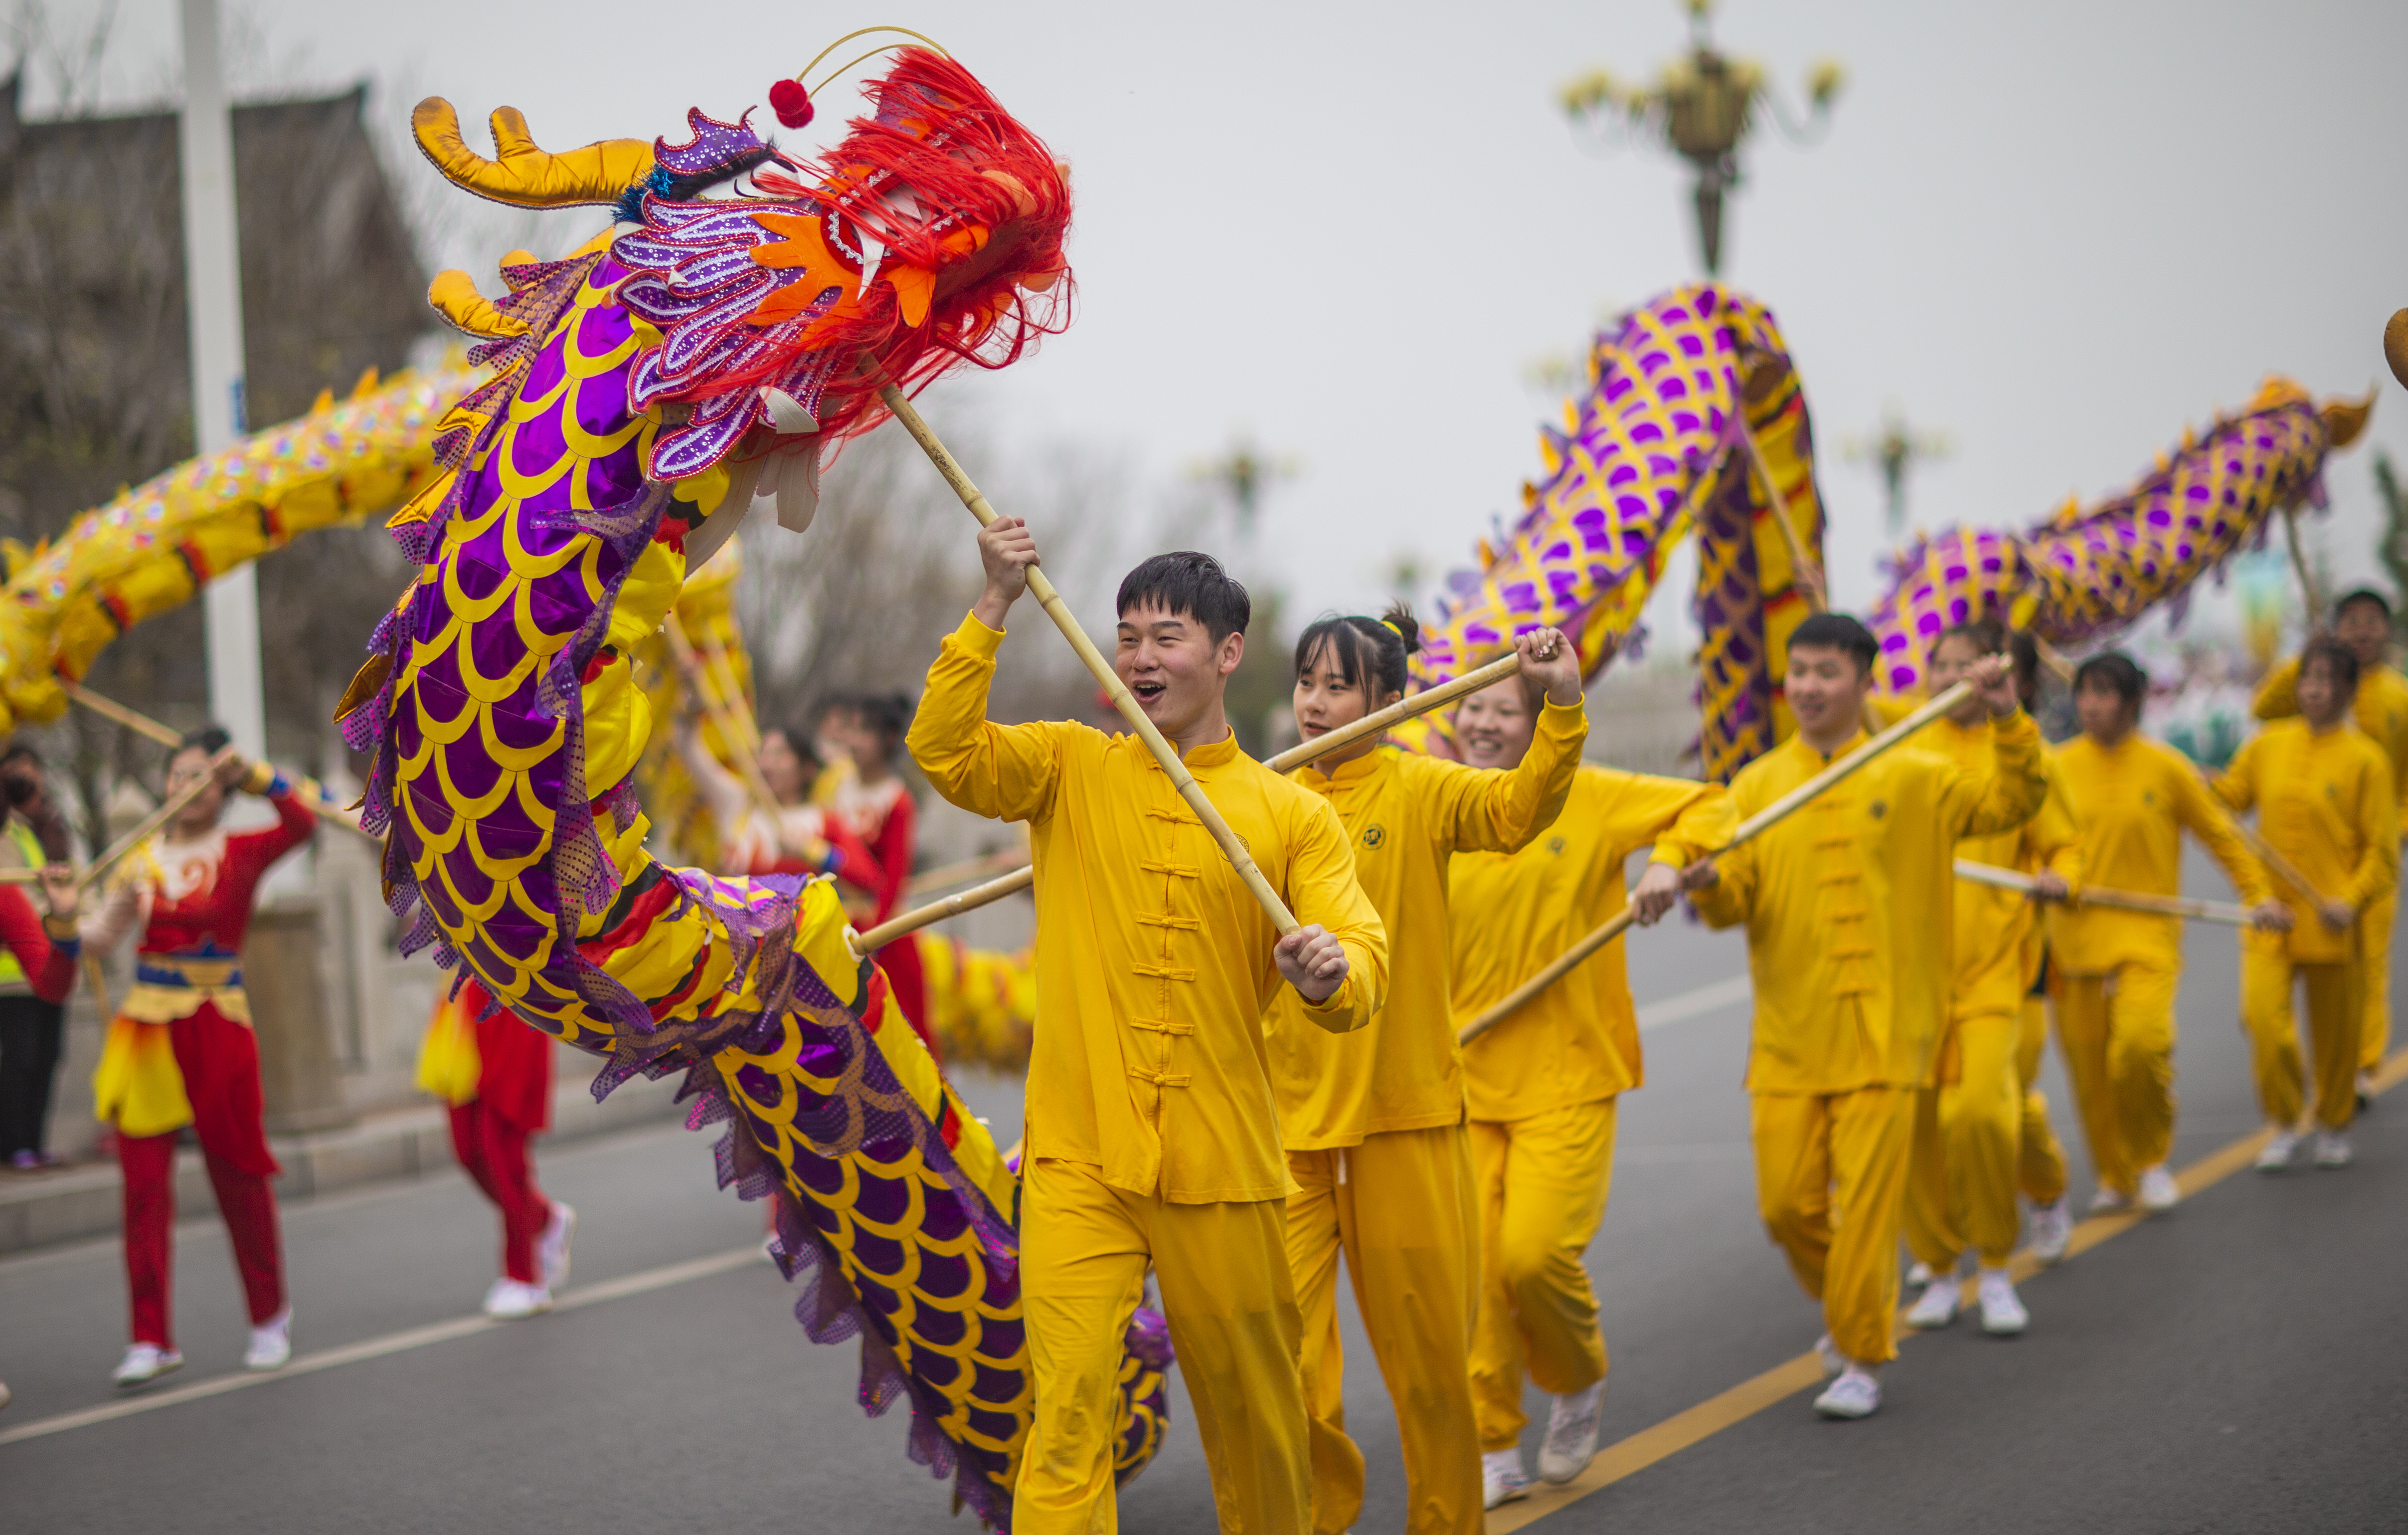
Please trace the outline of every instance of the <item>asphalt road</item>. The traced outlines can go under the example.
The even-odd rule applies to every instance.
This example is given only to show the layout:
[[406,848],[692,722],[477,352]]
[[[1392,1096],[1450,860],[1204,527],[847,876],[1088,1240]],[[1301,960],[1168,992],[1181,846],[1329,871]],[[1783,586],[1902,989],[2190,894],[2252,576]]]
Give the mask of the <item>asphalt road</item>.
[[[0,1418],[0,1531],[595,1531],[763,1528],[962,1531],[944,1489],[904,1457],[905,1412],[866,1420],[853,1403],[854,1349],[808,1344],[775,1270],[743,1254],[759,1237],[758,1212],[713,1188],[708,1136],[658,1128],[579,1144],[541,1158],[545,1184],[582,1212],[569,1306],[538,1321],[494,1327],[466,1323],[494,1270],[494,1222],[463,1177],[291,1206],[285,1228],[297,1316],[294,1371],[149,1411],[18,1436],[122,1400],[106,1379],[122,1345],[122,1284],[113,1241],[56,1249],[0,1263],[0,1368],[18,1399]],[[1884,1412],[1862,1425],[1827,1425],[1793,1395],[1538,1521],[1539,1531],[2367,1530],[2408,1528],[2408,1320],[2394,1302],[2408,1269],[2408,1090],[2361,1123],[2355,1168],[2268,1180],[2243,1171],[2027,1284],[2033,1329],[2017,1341],[1990,1341],[1970,1326],[1910,1341],[1886,1376]],[[1741,1081],[1747,1010],[1738,999],[1648,1028],[1648,1086],[1625,1099],[1612,1207],[1592,1254],[1613,1365],[1603,1426],[1610,1445],[1796,1356],[1820,1327],[1756,1221]],[[2257,1128],[2236,1022],[2232,936],[2196,929],[2181,1003],[2179,1167]],[[189,1364],[155,1394],[238,1381],[243,1326],[226,1244],[212,1218],[179,1229],[178,1325]],[[1167,1451],[1123,1497],[1125,1528],[1182,1533],[1213,1528],[1208,1485],[1182,1392]],[[1675,924],[1634,940],[1634,988],[1642,1003],[1692,997],[1745,970],[1738,940]],[[1349,1420],[1374,1468],[1363,1532],[1402,1528],[1394,1419],[1351,1313]],[[1017,1089],[974,1082],[968,1096],[1007,1143],[1017,1135]],[[2050,1094],[2070,1152],[2081,1150],[2055,1061]],[[2203,864],[2191,871],[2194,893],[2225,893]]]

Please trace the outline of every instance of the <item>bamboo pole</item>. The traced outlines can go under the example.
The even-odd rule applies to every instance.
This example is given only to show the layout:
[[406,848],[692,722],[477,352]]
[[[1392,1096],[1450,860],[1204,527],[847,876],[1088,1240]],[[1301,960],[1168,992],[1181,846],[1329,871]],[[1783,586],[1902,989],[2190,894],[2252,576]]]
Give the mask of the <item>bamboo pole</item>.
[[1785,545],[1792,569],[1792,582],[1814,613],[1827,610],[1828,593],[1822,567],[1808,554],[1802,538],[1790,520],[1770,466],[1749,424],[1743,399],[1735,406],[1736,427],[1749,462],[1765,486],[1765,504]]
[[[172,727],[74,682],[62,683],[69,699],[173,751],[181,746],[184,737]],[[383,838],[366,832],[356,811],[344,805],[316,779],[302,774],[292,781],[295,788],[307,797],[314,811],[330,821],[381,846]]]
[[[1257,868],[1239,839],[1079,624],[1041,568],[1033,565],[1026,570],[1027,591],[1034,595],[1218,845],[1283,937],[1300,925]],[[982,528],[998,516],[901,391],[890,384],[881,392],[883,402],[917,442]]]
[[912,876],[906,882],[905,894],[915,895],[992,877],[1025,866],[1027,859],[1026,849],[1003,850],[936,868]]
[[[1519,653],[1502,658],[1440,685],[1417,693],[1350,724],[1297,745],[1266,761],[1266,768],[1285,774],[1375,733],[1519,673]],[[852,939],[855,954],[866,954],[902,936],[1028,888],[1033,882],[1033,869],[1024,867],[1005,876],[898,915]]]
[[228,745],[210,759],[208,771],[168,798],[77,874],[78,890],[86,888],[167,823],[208,789],[223,765],[242,760],[235,748]]
[[2283,513],[2287,549],[2306,606],[2306,626],[2311,637],[2319,632],[2324,610],[2321,599],[2305,557],[2299,529],[2296,504],[2285,508]]
[[[1952,686],[1741,825],[1716,855],[1747,843],[1972,696],[1976,690],[1970,681]],[[1635,911],[1627,905],[1522,984],[1458,1031],[1458,1044],[1469,1044],[1529,1002],[1626,931],[1635,922]]]
[[[2239,927],[2256,926],[2249,910],[2237,904],[2098,887],[2085,887],[2074,896],[2071,903],[2146,912]],[[1956,877],[1961,881],[2031,895],[2037,890],[2035,878],[2012,869],[1959,859],[1953,865]]]

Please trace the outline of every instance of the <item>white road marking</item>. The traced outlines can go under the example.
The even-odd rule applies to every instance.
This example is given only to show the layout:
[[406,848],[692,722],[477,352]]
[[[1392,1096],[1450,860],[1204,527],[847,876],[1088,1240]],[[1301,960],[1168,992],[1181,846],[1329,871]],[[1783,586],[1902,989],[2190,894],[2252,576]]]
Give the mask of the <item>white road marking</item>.
[[[492,1327],[524,1324],[496,1322],[480,1314],[440,1322],[299,1356],[277,1371],[230,1373],[179,1387],[146,1392],[99,1406],[48,1417],[0,1432],[0,1446],[55,1434],[466,1337]],[[703,1278],[761,1261],[758,1243],[714,1255],[667,1265],[568,1291],[554,1300],[553,1312],[571,1311]]]
[[1748,1000],[1752,994],[1750,980],[1743,975],[1713,983],[1637,1008],[1638,1028],[1645,1031],[1679,1023]]

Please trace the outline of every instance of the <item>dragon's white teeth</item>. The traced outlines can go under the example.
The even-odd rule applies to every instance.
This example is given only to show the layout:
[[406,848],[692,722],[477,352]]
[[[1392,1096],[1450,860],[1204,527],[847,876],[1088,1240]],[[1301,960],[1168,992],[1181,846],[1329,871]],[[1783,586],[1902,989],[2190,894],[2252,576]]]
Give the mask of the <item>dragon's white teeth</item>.
[[761,397],[773,428],[781,436],[802,436],[820,431],[820,424],[815,416],[794,396],[781,389],[770,385],[761,390]]

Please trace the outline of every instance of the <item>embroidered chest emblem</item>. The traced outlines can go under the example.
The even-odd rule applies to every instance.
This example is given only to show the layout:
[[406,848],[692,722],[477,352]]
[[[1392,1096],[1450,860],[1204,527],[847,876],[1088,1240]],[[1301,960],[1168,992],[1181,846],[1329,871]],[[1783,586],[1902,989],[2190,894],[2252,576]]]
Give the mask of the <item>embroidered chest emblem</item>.
[[1568,847],[1568,839],[1559,834],[1550,838],[1545,845],[1548,853],[1552,855],[1560,856]]
[[1880,820],[1884,818],[1887,809],[1885,800],[1877,798],[1870,802],[1868,808],[1869,813],[1874,820]]
[[1375,823],[1366,828],[1362,834],[1362,841],[1367,848],[1376,850],[1383,844],[1386,835],[1383,825]]

